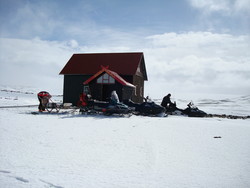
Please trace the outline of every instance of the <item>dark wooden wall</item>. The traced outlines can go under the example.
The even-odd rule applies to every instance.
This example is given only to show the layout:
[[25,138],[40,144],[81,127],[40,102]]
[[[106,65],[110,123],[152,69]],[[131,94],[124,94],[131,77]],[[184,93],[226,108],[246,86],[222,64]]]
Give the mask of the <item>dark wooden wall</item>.
[[[120,100],[121,101],[128,99],[130,99],[135,102],[139,103],[143,102],[144,86],[144,82],[143,78],[137,75],[133,76],[122,76],[125,80],[131,83],[137,87],[135,89],[130,87],[121,85],[121,84],[116,81],[115,84],[96,84],[96,79],[89,83],[90,91],[91,89],[91,94],[94,99],[101,100],[106,101],[104,100],[109,100],[112,90],[116,90]],[[79,96],[83,91],[83,82],[85,81],[93,75],[64,75],[64,80],[63,101],[65,103],[71,103],[75,106],[76,106],[78,101],[79,101]]]
[[80,75],[64,75],[64,81],[63,98],[63,102],[66,103],[71,103],[75,106],[76,106],[78,101],[79,101],[79,96],[83,91],[83,82],[87,80],[90,76]]

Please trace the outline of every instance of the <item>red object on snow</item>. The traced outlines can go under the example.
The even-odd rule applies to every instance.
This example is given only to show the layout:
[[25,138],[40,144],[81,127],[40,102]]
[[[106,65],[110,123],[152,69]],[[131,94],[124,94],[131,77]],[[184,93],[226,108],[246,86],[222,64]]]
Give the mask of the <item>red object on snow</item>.
[[51,98],[51,96],[48,92],[44,91],[42,91],[37,94],[39,98],[42,98],[40,99],[45,98]]

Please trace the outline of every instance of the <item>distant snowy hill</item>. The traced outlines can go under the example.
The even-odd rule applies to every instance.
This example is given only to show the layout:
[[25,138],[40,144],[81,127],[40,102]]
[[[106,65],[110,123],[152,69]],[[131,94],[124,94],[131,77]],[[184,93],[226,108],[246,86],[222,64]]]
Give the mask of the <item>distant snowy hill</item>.
[[[250,119],[243,120],[239,119],[235,120],[219,118],[192,118],[180,116],[156,117],[134,116],[129,117],[94,115],[81,115],[77,112],[32,115],[31,112],[37,111],[37,106],[26,108],[0,108],[0,187],[9,188],[26,188],[30,187],[41,188],[47,187],[56,188],[74,188],[78,187],[99,188],[121,188],[125,187],[134,188],[169,188],[190,187],[195,188],[206,187],[221,188],[250,187],[250,136]],[[250,100],[249,95],[231,98],[223,98],[193,99],[194,103],[201,109],[209,113],[216,112],[249,115],[249,106]],[[35,89],[2,87],[0,93],[0,106],[27,105],[34,105],[38,103]],[[178,106],[185,107],[189,99],[175,99]],[[51,98],[57,102],[61,102],[61,96],[55,96]]]

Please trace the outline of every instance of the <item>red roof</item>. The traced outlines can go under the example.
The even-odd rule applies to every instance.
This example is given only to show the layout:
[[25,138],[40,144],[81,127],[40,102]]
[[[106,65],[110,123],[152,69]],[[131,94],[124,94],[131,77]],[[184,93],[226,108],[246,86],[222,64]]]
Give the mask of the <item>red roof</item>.
[[93,75],[100,70],[101,66],[109,66],[109,68],[120,75],[135,75],[138,67],[142,62],[143,70],[143,75],[145,80],[147,80],[146,68],[145,67],[144,57],[142,52],[131,52],[129,53],[99,53],[73,54],[65,66],[61,71],[60,74],[67,75],[79,75],[83,74],[88,75]]
[[87,84],[99,76],[104,72],[105,72],[115,79],[118,82],[123,85],[131,87],[135,87],[134,85],[126,81],[115,72],[110,70],[106,67],[103,67],[102,65],[102,69],[98,72],[83,83],[85,85]]

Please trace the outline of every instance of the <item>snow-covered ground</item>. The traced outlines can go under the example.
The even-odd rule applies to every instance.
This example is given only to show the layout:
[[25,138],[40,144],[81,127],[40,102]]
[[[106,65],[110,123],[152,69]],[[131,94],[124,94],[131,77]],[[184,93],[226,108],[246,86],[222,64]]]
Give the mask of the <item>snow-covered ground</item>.
[[[76,188],[80,187],[97,188],[191,188],[211,187],[216,188],[250,188],[250,119],[239,119],[235,120],[218,118],[192,118],[179,116],[155,117],[131,116],[132,117],[79,115],[78,113],[67,113],[32,115],[31,111],[36,111],[37,107],[24,108],[0,108],[0,187],[7,188],[42,188],[46,187],[57,188]],[[227,98],[213,98],[197,99],[192,101],[202,110],[211,113],[242,115],[250,115],[250,96],[245,96]],[[0,106],[27,105],[37,104],[36,89],[21,89],[3,88],[0,93]],[[176,99],[177,105],[184,108],[189,99]],[[53,96],[54,100],[60,102],[60,97]]]

